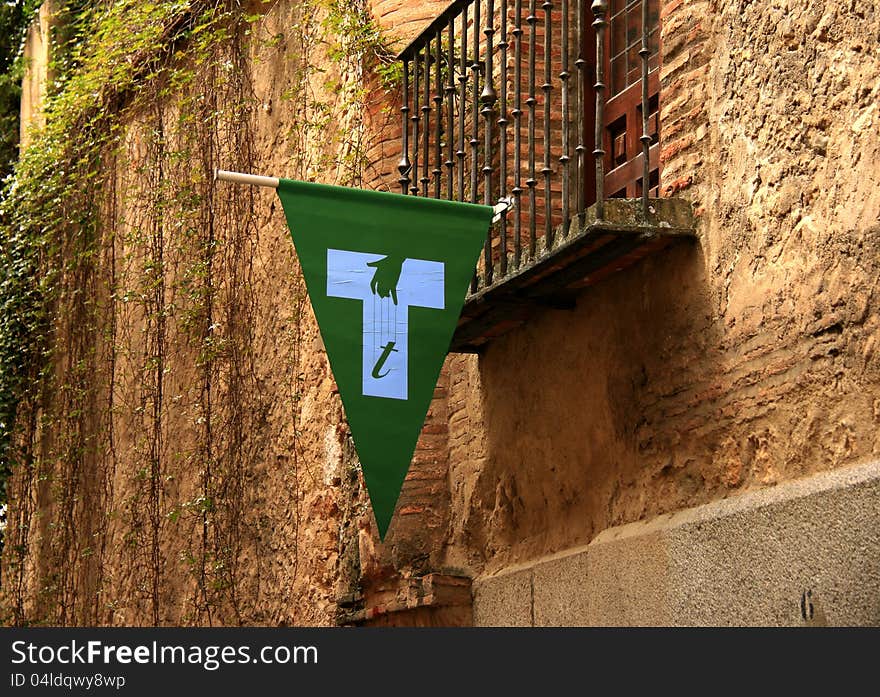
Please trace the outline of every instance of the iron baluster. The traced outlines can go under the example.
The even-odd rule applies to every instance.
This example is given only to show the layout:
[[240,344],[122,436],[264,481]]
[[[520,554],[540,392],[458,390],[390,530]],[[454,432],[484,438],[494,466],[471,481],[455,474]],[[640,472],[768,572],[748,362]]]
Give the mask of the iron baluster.
[[413,137],[412,180],[410,188],[410,193],[417,196],[419,191],[417,181],[419,165],[419,120],[420,122],[419,98],[420,52],[416,52],[414,59],[413,86],[413,105],[412,114],[410,118],[413,124]]
[[549,0],[545,0],[542,5],[544,12],[544,81],[541,87],[543,94],[543,166],[541,170],[544,180],[545,249],[550,250],[553,241],[551,184],[551,125],[550,121],[551,115],[551,70],[552,56],[551,52],[552,32],[551,13],[553,5]]
[[514,120],[514,180],[512,193],[514,197],[514,268],[519,268],[521,256],[521,228],[522,224],[521,205],[522,190],[521,183],[521,170],[522,166],[521,157],[522,139],[521,135],[522,107],[522,0],[515,0],[515,13],[513,33],[516,43],[514,62],[514,106],[512,113]]
[[465,123],[468,73],[467,58],[467,6],[464,6],[461,17],[462,31],[460,70],[458,78],[460,91],[459,101],[458,146],[456,157],[458,165],[457,175],[458,201],[465,201],[465,172],[466,164],[465,159],[466,155],[465,148]]
[[[486,25],[483,31],[486,38],[486,49],[484,87],[479,99],[482,105],[480,112],[484,119],[484,165],[482,169],[484,184],[484,205],[494,205],[492,179],[493,170],[492,165],[492,120],[495,104],[498,98],[493,84],[494,78],[493,60],[494,42],[494,0],[488,0],[486,16]],[[492,229],[490,225],[484,248],[484,268],[486,285],[491,285],[493,278],[492,245]]]
[[402,155],[398,165],[398,170],[400,174],[398,181],[401,187],[401,193],[406,195],[410,181],[409,174],[410,170],[409,151],[409,125],[408,120],[409,106],[409,61],[403,61],[403,85],[402,106],[400,110],[402,115]]
[[454,76],[455,69],[454,44],[454,18],[450,18],[447,30],[448,55],[447,60],[447,83],[445,89],[447,119],[446,136],[447,158],[444,164],[447,171],[447,198],[451,201],[454,197],[454,161],[453,157],[454,123],[454,97],[455,93]]
[[[473,52],[471,68],[473,78],[472,103],[472,132],[470,141],[471,157],[471,183],[470,201],[475,204],[478,200],[479,173],[478,158],[479,132],[479,117],[478,119],[480,89],[479,85],[480,69],[480,1],[476,0],[474,10],[473,37]],[[471,291],[476,292],[479,283],[477,269],[475,269],[471,285]]]
[[430,73],[431,55],[430,42],[426,44],[424,54],[424,100],[421,108],[424,120],[423,154],[422,175],[420,182],[422,186],[422,195],[428,197],[430,147],[430,126],[431,120]]
[[607,25],[605,17],[608,8],[607,0],[594,0],[591,6],[595,18],[593,25],[596,29],[597,52],[595,89],[596,93],[596,108],[594,153],[596,173],[596,221],[604,220],[604,136],[605,76],[604,56],[605,52],[605,32]]
[[641,47],[639,53],[641,60],[641,81],[642,133],[640,139],[642,146],[643,163],[642,180],[642,204],[643,216],[647,219],[649,208],[648,200],[650,184],[650,162],[649,155],[651,140],[649,133],[649,101],[648,78],[649,49],[648,24],[648,0],[642,0],[642,11],[641,15],[642,27]]
[[586,148],[584,142],[584,115],[586,103],[586,61],[584,55],[584,44],[586,40],[584,23],[586,0],[576,0],[577,6],[577,47],[578,53],[575,64],[577,75],[577,105],[576,114],[577,144],[575,149],[576,157],[576,183],[578,230],[583,228],[586,205],[585,201],[586,177]]
[[568,39],[569,27],[569,0],[562,0],[561,35],[561,70],[559,76],[561,84],[562,138],[562,153],[559,159],[562,171],[562,229],[563,235],[567,235],[569,230],[570,210],[570,152],[569,131],[570,127],[569,118],[569,59],[568,55],[569,45]]
[[529,35],[530,41],[529,45],[528,88],[529,92],[526,102],[529,111],[528,118],[528,149],[529,171],[526,183],[529,189],[530,236],[529,241],[529,251],[531,258],[535,257],[536,219],[536,195],[535,188],[536,184],[535,159],[535,109],[536,105],[535,90],[535,64],[536,24],[538,19],[536,15],[536,0],[530,0],[529,9],[529,14],[526,20],[530,27]]
[[479,120],[476,116],[479,112],[480,80],[480,33],[479,29],[480,19],[480,1],[474,3],[473,46],[473,53],[471,67],[473,82],[472,89],[472,132],[470,141],[471,157],[471,203],[478,203],[479,172],[478,157],[479,133]]
[[443,93],[441,69],[442,63],[442,32],[438,31],[436,37],[435,68],[435,93],[433,99],[435,106],[435,118],[434,159],[432,172],[434,187],[434,198],[440,198],[441,194],[442,172],[441,166],[442,156],[442,149],[443,124],[442,113]]
[[[507,166],[508,162],[507,153],[507,128],[508,124],[507,113],[508,46],[508,22],[507,1],[503,0],[501,14],[501,39],[499,43],[501,66],[500,110],[497,122],[499,127],[500,140],[499,183],[499,196],[502,200],[507,197]],[[506,275],[507,269],[507,209],[501,214],[499,243],[500,251],[500,272],[502,276]]]

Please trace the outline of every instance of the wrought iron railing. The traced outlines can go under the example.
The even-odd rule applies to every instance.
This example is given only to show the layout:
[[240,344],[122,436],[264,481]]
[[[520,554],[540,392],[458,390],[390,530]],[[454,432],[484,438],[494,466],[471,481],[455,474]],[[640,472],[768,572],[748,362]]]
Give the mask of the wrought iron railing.
[[[556,243],[583,225],[588,207],[593,221],[603,219],[605,197],[640,196],[647,217],[649,192],[659,184],[658,149],[659,126],[657,88],[658,0],[549,0],[456,0],[399,55],[403,66],[402,147],[398,181],[403,193],[491,204],[510,196],[515,203],[491,229],[472,290],[493,285],[552,249]],[[612,81],[610,96],[606,86],[607,74]],[[615,122],[606,123],[610,111]]]

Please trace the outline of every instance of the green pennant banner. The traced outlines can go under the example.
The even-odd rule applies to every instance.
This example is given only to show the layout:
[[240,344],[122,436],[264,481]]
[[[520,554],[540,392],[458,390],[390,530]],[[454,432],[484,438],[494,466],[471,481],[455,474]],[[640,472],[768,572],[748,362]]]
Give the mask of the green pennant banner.
[[357,450],[380,534],[384,539],[436,385],[493,212],[492,207],[280,179],[278,191]]

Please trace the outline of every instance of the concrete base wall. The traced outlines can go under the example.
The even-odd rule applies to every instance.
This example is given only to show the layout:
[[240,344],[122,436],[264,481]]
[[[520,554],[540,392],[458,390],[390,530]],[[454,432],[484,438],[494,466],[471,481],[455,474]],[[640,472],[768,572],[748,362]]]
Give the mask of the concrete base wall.
[[642,522],[605,530],[590,544],[474,581],[474,621],[484,626],[680,625],[880,625],[880,461],[828,472]]

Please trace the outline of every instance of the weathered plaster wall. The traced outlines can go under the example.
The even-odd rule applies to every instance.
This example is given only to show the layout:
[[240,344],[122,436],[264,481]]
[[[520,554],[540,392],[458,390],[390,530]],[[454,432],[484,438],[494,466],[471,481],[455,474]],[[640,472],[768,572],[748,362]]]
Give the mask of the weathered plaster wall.
[[20,131],[20,147],[26,147],[30,139],[29,130],[34,125],[39,126],[44,123],[41,106],[45,93],[50,70],[49,66],[54,18],[54,3],[50,0],[44,0],[34,20],[28,30],[24,49],[25,73],[22,84]]
[[[340,183],[351,182],[350,162],[357,163],[361,120],[355,93],[360,68],[329,59],[319,9],[309,39],[300,31],[309,7],[279,2],[220,61],[195,69],[195,79],[126,118],[121,146],[105,158],[111,184],[102,203],[101,238],[94,271],[77,291],[89,295],[96,307],[94,325],[62,316],[54,363],[59,384],[72,373],[71,357],[84,342],[98,347],[87,366],[92,394],[85,428],[87,453],[78,470],[55,455],[63,451],[64,421],[48,422],[42,432],[36,471],[19,471],[10,489],[13,516],[30,515],[27,559],[19,577],[4,568],[4,613],[17,612],[17,621],[56,624],[334,624],[342,572],[340,530],[364,505],[340,403],[280,207],[274,192],[211,182],[213,166]],[[59,485],[78,487],[73,507],[59,510]],[[48,403],[62,403],[60,391]]]
[[[97,325],[86,327],[74,316],[61,321],[54,369],[66,379],[83,341],[97,343],[87,362],[93,393],[83,428],[93,445],[81,466],[60,461],[59,427],[47,424],[41,435],[41,471],[20,472],[12,485],[13,516],[29,516],[28,553],[13,585],[4,579],[5,604],[20,621],[77,624],[334,624],[358,609],[389,605],[409,593],[413,608],[449,595],[453,610],[410,612],[413,622],[470,621],[469,584],[454,579],[412,583],[407,580],[437,567],[448,522],[446,373],[442,374],[387,543],[379,545],[343,412],[280,206],[273,191],[210,182],[213,166],[379,189],[395,188],[399,121],[394,100],[367,64],[327,52],[347,37],[328,34],[327,3],[278,3],[260,20],[252,21],[239,46],[182,89],[174,90],[126,119],[122,146],[106,157],[111,185],[102,204],[100,261],[79,290],[95,296]],[[444,3],[378,3],[373,12],[396,47],[414,37]],[[69,510],[59,505],[57,483],[75,479],[82,488]],[[45,68],[47,56],[31,65],[33,77]],[[176,56],[186,66],[188,48],[182,43]]]

